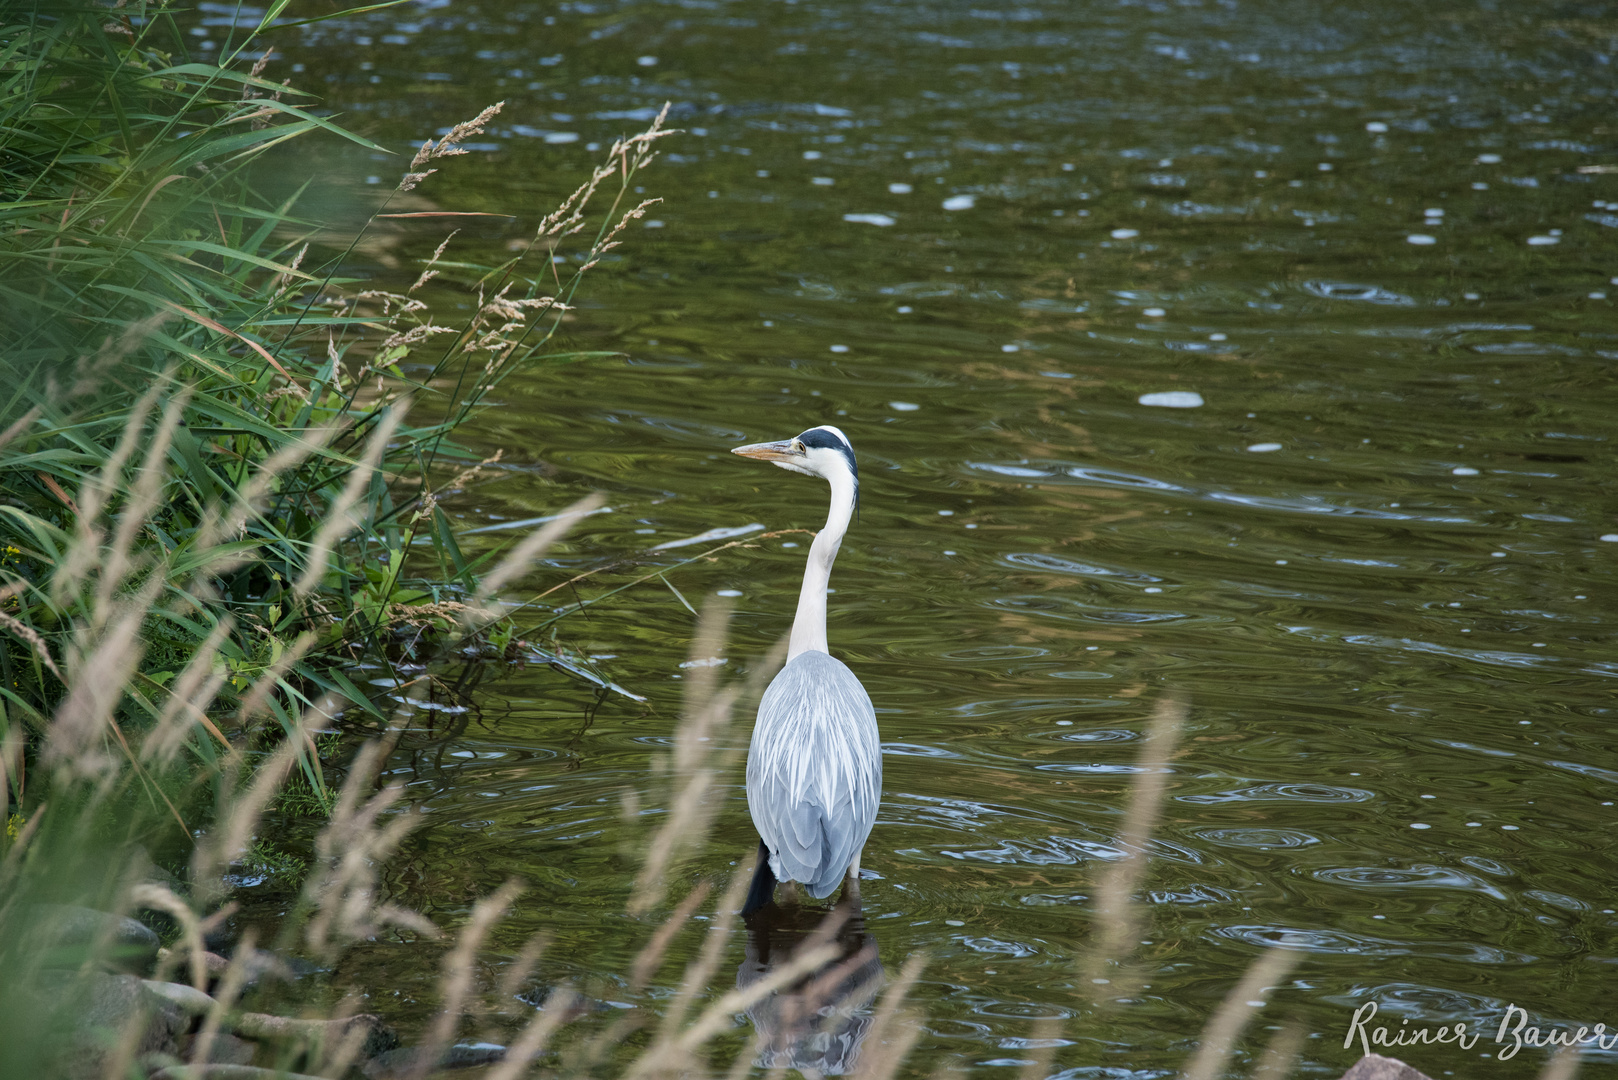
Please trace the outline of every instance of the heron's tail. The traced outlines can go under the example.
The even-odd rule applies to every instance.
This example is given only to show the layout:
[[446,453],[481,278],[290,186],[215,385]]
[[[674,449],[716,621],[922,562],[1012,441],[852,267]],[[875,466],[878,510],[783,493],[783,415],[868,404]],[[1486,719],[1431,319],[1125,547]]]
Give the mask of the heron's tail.
[[777,880],[770,867],[770,853],[764,842],[760,840],[757,856],[757,863],[742,913],[744,917],[751,915],[772,901]]

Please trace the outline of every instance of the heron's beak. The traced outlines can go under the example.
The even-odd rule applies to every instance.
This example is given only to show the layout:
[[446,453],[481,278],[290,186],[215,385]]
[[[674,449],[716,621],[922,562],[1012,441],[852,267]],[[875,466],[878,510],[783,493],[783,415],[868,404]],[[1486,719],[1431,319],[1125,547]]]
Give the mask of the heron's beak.
[[759,443],[746,445],[732,449],[732,453],[745,457],[772,462],[790,461],[804,456],[793,450],[791,439],[782,441]]

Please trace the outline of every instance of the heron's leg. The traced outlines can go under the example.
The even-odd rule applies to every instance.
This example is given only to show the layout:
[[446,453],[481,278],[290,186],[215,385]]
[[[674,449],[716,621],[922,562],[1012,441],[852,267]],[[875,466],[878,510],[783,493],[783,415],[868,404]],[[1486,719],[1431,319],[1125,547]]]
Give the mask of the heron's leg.
[[863,849],[856,852],[847,872],[843,891],[857,903],[860,899],[860,863]]

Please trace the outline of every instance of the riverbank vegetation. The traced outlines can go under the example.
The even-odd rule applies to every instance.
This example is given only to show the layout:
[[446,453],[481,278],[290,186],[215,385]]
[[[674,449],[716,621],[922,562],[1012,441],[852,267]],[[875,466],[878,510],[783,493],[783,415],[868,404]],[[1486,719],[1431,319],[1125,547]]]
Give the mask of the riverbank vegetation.
[[[512,622],[478,613],[502,582],[488,578],[488,558],[467,557],[439,500],[496,463],[472,459],[452,438],[513,370],[565,360],[553,341],[582,281],[646,207],[625,197],[654,154],[663,123],[613,144],[605,159],[502,265],[442,272],[452,233],[402,292],[371,288],[349,258],[398,197],[424,184],[500,114],[499,103],[420,146],[358,232],[335,240],[299,212],[315,180],[275,202],[260,191],[260,165],[312,136],[383,151],[325,114],[306,92],[265,77],[280,2],[209,61],[189,58],[172,11],[163,5],[11,7],[5,28],[0,133],[7,199],[0,207],[0,350],[7,378],[0,402],[0,590],[5,600],[0,679],[4,734],[16,743],[9,800],[22,807],[26,770],[79,671],[107,662],[98,649],[116,647],[122,668],[104,669],[108,716],[137,727],[173,725],[178,752],[221,783],[220,762],[267,725],[273,742],[324,694],[363,711],[370,703],[344,672],[357,662],[416,665],[449,644],[500,655],[511,645]],[[297,762],[308,789],[329,808],[331,799],[312,753]],[[204,685],[213,697],[206,711],[185,704]],[[405,211],[397,216],[456,219],[456,213]]]

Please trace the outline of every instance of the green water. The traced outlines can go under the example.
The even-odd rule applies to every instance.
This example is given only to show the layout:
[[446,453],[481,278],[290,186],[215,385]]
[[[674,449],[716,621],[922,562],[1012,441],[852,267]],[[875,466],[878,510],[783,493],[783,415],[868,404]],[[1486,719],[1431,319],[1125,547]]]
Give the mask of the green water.
[[[610,500],[528,584],[533,592],[611,558],[722,527],[817,528],[826,512],[824,485],[727,455],[731,446],[835,422],[859,451],[864,503],[833,574],[829,638],[875,700],[886,750],[883,810],[864,855],[866,928],[890,974],[916,950],[931,958],[913,999],[927,1018],[911,1067],[1015,1075],[1035,1017],[1066,1017],[1053,1067],[1075,1077],[1166,1076],[1191,1053],[1205,1019],[1265,943],[1307,951],[1241,1044],[1254,1057],[1286,1018],[1304,1023],[1304,1074],[1334,1077],[1359,1054],[1341,1045],[1354,1008],[1376,1000],[1384,1022],[1484,1028],[1482,1044],[1397,1051],[1433,1076],[1534,1076],[1544,1052],[1484,1059],[1508,1002],[1547,1025],[1611,1023],[1618,945],[1614,604],[1618,501],[1614,479],[1618,175],[1578,170],[1613,163],[1615,24],[1602,4],[1424,3],[768,3],[761,0],[544,4],[455,0],[287,34],[286,66],[372,136],[403,149],[504,98],[500,125],[422,189],[442,207],[516,215],[460,234],[461,258],[494,262],[600,157],[587,147],[636,130],[667,99],[681,129],[644,181],[664,202],[588,290],[568,343],[625,355],[523,375],[467,440],[512,466],[452,504],[484,543],[593,489]],[[492,974],[527,932],[556,933],[542,976],[626,1004],[620,979],[649,931],[622,914],[632,878],[668,795],[651,768],[673,732],[694,620],[656,581],[560,623],[560,640],[646,704],[539,666],[483,680],[459,712],[420,708],[391,770],[428,814],[388,879],[396,897],[453,926],[473,899],[515,874],[533,886],[487,959]],[[1088,1012],[1078,969],[1152,704],[1170,687],[1192,701],[1147,884],[1145,988],[1108,1012]],[[727,674],[745,674],[791,621],[807,537],[785,535],[670,574],[685,598],[737,593]],[[381,941],[336,974],[407,1025],[429,1014],[436,951]],[[735,765],[709,854],[680,868],[678,885],[722,874],[754,844]],[[442,235],[429,223],[403,236],[380,280],[408,279]],[[403,164],[346,156],[319,168],[391,186]],[[1193,409],[1142,405],[1142,394],[1199,394]],[[578,589],[584,598],[629,579],[616,571]],[[745,961],[737,939],[715,990]]]

